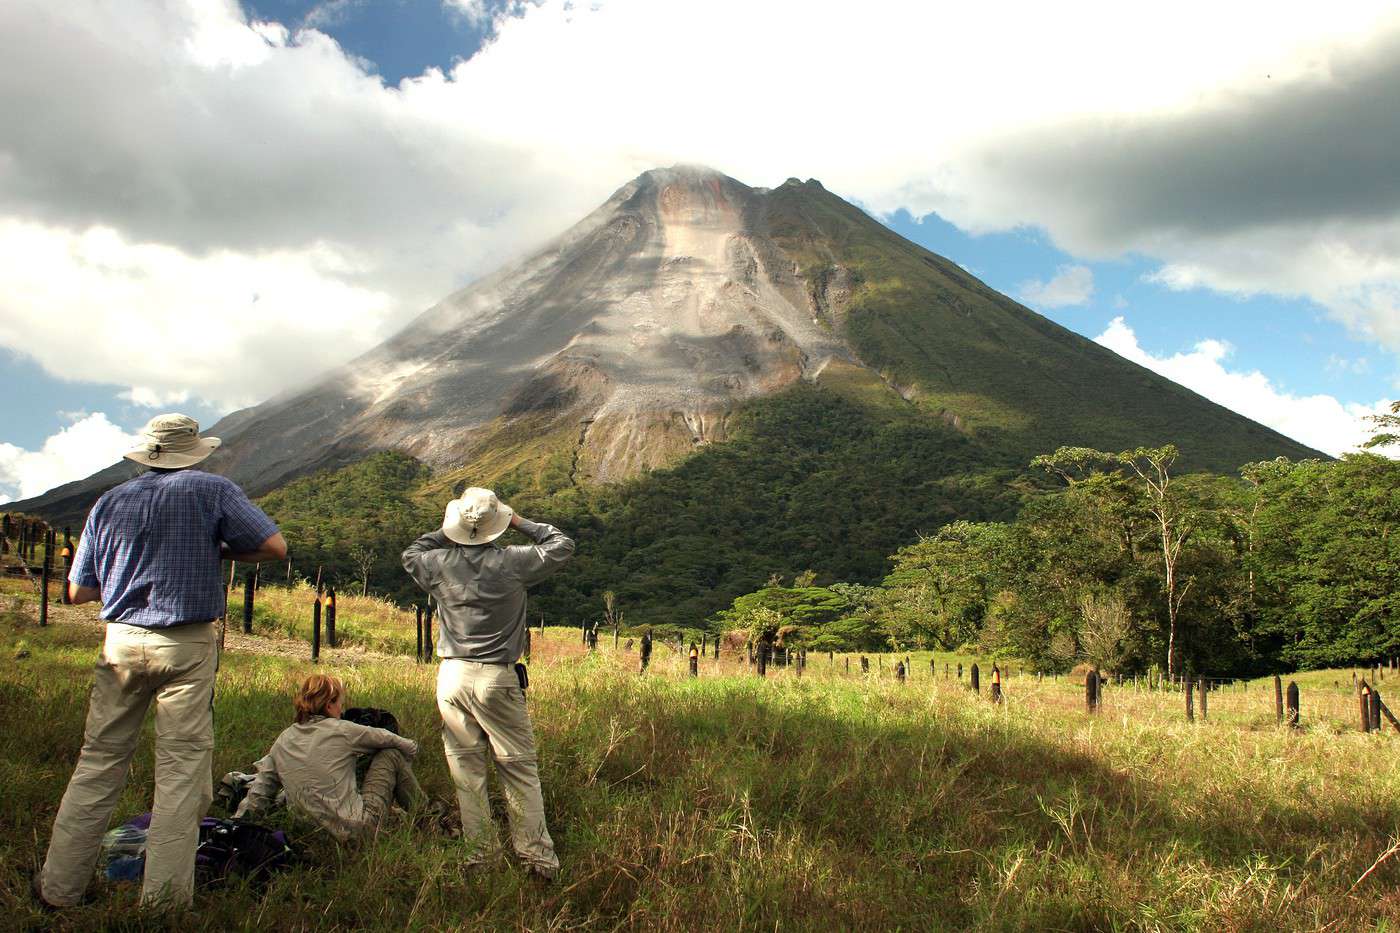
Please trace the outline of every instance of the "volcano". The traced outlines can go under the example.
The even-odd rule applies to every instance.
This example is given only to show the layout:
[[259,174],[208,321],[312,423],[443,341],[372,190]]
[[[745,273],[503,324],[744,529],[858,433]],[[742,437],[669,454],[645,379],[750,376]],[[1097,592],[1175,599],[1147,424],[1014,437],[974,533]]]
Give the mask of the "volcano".
[[[552,243],[431,306],[384,344],[297,390],[227,416],[209,430],[225,440],[205,468],[228,475],[258,495],[311,472],[351,464],[378,450],[396,450],[413,456],[440,474],[483,481],[535,458],[567,454],[569,483],[610,484],[674,464],[697,449],[727,441],[732,415],[749,402],[805,384],[828,385],[942,424],[979,444],[989,461],[1024,466],[1031,456],[1066,444],[1112,449],[1176,442],[1190,467],[1228,472],[1251,460],[1321,455],[1120,357],[999,294],[953,263],[902,238],[813,179],[757,189],[705,167],[678,166],[644,172]],[[137,470],[124,462],[11,508],[69,521],[79,519],[100,493]]]

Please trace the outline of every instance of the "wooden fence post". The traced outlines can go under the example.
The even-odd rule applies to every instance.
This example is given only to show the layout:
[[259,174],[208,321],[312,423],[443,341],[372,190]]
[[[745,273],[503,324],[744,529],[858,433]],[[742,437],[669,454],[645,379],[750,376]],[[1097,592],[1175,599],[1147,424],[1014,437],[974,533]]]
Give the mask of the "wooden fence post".
[[319,662],[322,627],[322,605],[321,596],[318,591],[314,601],[313,610],[312,653],[312,662]]
[[531,630],[527,625],[525,629],[525,636],[523,650],[523,657],[526,664],[531,660],[532,641]]
[[906,675],[904,662],[900,661],[896,663],[895,670],[896,679],[902,685],[905,681]]
[[1091,670],[1086,674],[1085,685],[1086,708],[1089,713],[1097,713],[1100,705],[1099,686],[1099,675],[1097,670]]
[[331,648],[338,648],[338,643],[336,629],[336,595],[333,587],[328,586],[325,607],[327,644]]
[[1370,696],[1369,719],[1371,731],[1375,731],[1379,732],[1381,728],[1381,695],[1379,690],[1373,688]]
[[850,671],[850,660],[849,656],[844,658],[845,674],[849,675]]
[[226,623],[228,615],[228,604],[231,599],[232,590],[236,576],[236,569],[237,563],[234,561],[229,561],[229,579],[226,587],[225,602],[222,618]]
[[861,655],[860,658],[861,670],[862,674],[868,674],[870,669],[868,657]]
[[972,663],[970,670],[970,677],[969,684],[972,691],[980,696],[980,671],[978,663]]
[[71,574],[74,552],[71,536],[71,531],[70,527],[64,527],[64,544],[60,553],[63,567],[60,589],[60,603],[66,605],[71,604],[69,597],[67,581]]
[[1299,689],[1295,681],[1290,681],[1286,693],[1286,717],[1289,727],[1295,729],[1300,727]]
[[424,661],[434,660],[436,656],[436,648],[433,630],[433,619],[435,608],[433,600],[430,596],[427,601],[424,613]]
[[962,680],[963,674],[963,665],[960,661],[957,665],[957,679]]
[[689,671],[691,677],[698,677],[698,668],[699,650],[696,645],[692,641],[689,654]]
[[652,651],[652,638],[649,630],[642,634],[640,646],[640,673],[645,673],[649,664]]
[[1199,679],[1199,695],[1200,717],[1202,721],[1207,721],[1208,717],[1207,697],[1208,691],[1208,679],[1204,676]]
[[421,605],[415,605],[415,620],[416,642],[415,661],[420,664],[424,658],[423,614],[423,609]]
[[255,589],[254,581],[255,577],[254,571],[249,571],[245,574],[242,622],[242,630],[245,635],[251,635],[253,631],[253,624]]
[[[1280,675],[1275,674],[1273,678],[1276,706],[1276,718],[1278,723],[1282,724],[1284,720],[1284,707],[1282,683]],[[1355,683],[1355,677],[1353,671],[1353,683]]]
[[1370,704],[1371,687],[1363,680],[1357,694],[1358,698],[1359,706],[1361,730],[1363,733],[1371,731]]
[[52,573],[52,561],[55,537],[54,532],[50,529],[45,536],[45,550],[41,574],[41,592],[39,626],[46,626],[48,622],[49,591]]
[[992,676],[990,697],[993,703],[1002,703],[1002,692],[1001,675],[998,665],[994,664],[992,671]]
[[1186,711],[1186,717],[1188,721],[1194,721],[1194,692],[1192,682],[1184,678],[1182,684],[1185,697]]

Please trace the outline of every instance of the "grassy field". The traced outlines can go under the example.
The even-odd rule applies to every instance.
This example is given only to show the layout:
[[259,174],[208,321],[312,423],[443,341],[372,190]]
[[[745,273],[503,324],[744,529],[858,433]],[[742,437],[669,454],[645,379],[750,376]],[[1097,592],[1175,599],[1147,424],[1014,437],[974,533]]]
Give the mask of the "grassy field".
[[[914,655],[910,681],[895,683],[892,656],[873,660],[871,676],[845,675],[844,659],[812,656],[805,677],[784,669],[761,681],[735,660],[705,661],[696,680],[685,675],[685,657],[658,643],[651,672],[637,676],[635,651],[585,653],[574,630],[551,629],[535,639],[531,691],[549,819],[564,866],[559,885],[535,887],[512,862],[481,875],[463,875],[456,841],[394,825],[372,846],[341,849],[294,821],[289,825],[315,857],[258,892],[240,888],[200,893],[187,927],[246,929],[698,929],[1393,929],[1400,921],[1400,858],[1385,862],[1353,891],[1353,884],[1396,840],[1400,825],[1400,735],[1363,735],[1355,730],[1349,671],[1300,676],[1304,728],[1294,735],[1274,725],[1272,690],[1263,682],[1212,692],[1208,722],[1185,723],[1180,695],[1109,687],[1101,715],[1085,714],[1080,684],[1009,676],[1001,706],[974,698],[956,679],[930,675],[928,654]],[[17,927],[45,922],[28,901],[27,876],[42,855],[56,807],[79,747],[91,667],[101,631],[88,607],[54,609],[54,625],[37,630],[32,590],[7,580],[0,590],[0,707],[6,754],[0,757],[0,908]],[[267,590],[259,637],[230,636],[216,696],[216,773],[248,767],[290,718],[290,690],[311,666],[299,630],[308,594]],[[424,747],[416,768],[430,794],[450,795],[432,698],[435,666],[379,652],[412,648],[411,621],[343,598],[339,625],[349,646],[324,654],[321,667],[346,677],[353,703],[390,707]],[[57,928],[139,927],[133,886],[116,884],[55,923]],[[148,809],[152,783],[149,732],[118,810],[119,819]]]

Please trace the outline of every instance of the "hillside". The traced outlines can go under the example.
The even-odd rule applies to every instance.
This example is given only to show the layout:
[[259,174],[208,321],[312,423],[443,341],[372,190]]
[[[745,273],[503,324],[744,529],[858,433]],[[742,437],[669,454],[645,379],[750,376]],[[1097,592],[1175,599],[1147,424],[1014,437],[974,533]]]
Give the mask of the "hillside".
[[946,419],[1005,454],[1018,467],[1035,455],[1065,445],[1115,450],[1175,443],[1186,453],[1183,467],[1232,474],[1242,463],[1281,456],[1299,459],[1322,455],[1123,358],[998,293],[954,263],[907,240],[823,188],[819,182],[791,180],[768,197],[767,224],[774,239],[797,263],[817,306],[824,308],[863,364],[881,374],[888,384],[922,411]]
[[[577,484],[570,479],[568,450],[495,473],[471,472],[470,482],[488,482],[523,515],[556,523],[579,541],[578,557],[561,573],[532,595],[532,609],[554,620],[574,622],[601,615],[603,590],[614,590],[631,623],[694,625],[778,572],[788,576],[811,568],[825,579],[876,583],[887,571],[886,556],[919,533],[930,533],[957,517],[1008,518],[1019,508],[1019,498],[1005,485],[1012,474],[986,467],[987,454],[974,441],[940,421],[922,418],[902,405],[877,411],[853,399],[853,387],[832,377],[831,384],[802,385],[775,396],[750,402],[733,415],[729,442],[704,447],[677,464],[615,485]],[[443,503],[468,476],[443,473],[424,483],[404,455],[378,455],[355,466],[302,479],[260,501],[289,532],[299,573],[311,577],[322,562],[343,582],[358,577],[348,542],[363,541],[374,554],[373,586],[404,601],[419,597],[397,564],[397,554],[414,535],[440,523]],[[367,495],[325,494],[327,490],[368,490]]]

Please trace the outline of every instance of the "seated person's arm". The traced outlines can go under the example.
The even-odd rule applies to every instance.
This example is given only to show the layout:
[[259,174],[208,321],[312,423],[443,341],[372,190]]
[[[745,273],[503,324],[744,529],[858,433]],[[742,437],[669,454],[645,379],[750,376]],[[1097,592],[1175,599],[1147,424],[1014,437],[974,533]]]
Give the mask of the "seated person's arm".
[[280,778],[270,755],[261,759],[256,763],[257,773],[246,795],[234,815],[234,819],[242,819],[259,815],[273,809],[281,784]]
[[358,753],[370,753],[389,748],[397,749],[411,759],[415,757],[418,751],[418,742],[398,735],[388,730],[365,726],[342,720],[343,725],[348,727],[353,750]]

